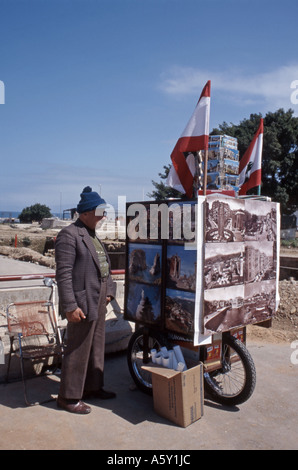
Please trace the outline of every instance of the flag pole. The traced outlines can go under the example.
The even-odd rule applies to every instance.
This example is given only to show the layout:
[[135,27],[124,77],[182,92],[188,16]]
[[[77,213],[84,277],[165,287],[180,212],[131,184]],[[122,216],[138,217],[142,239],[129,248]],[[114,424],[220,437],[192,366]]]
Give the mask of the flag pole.
[[204,166],[203,189],[203,193],[204,197],[206,195],[207,187],[207,173],[208,167],[207,169],[208,163],[208,146],[204,151]]

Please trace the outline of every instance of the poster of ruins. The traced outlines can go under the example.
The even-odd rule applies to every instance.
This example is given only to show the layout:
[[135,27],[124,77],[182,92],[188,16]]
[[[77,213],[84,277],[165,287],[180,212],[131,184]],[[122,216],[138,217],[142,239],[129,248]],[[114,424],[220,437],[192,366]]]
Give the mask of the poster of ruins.
[[195,297],[196,285],[197,257],[197,250],[187,250],[184,245],[168,243],[167,246],[167,255],[166,274],[165,281],[166,285],[165,306],[165,325],[167,329],[173,331],[187,335],[193,334],[194,330]]
[[162,258],[162,246],[160,245],[137,243],[130,243],[128,247],[128,273],[130,281],[142,282],[159,285],[161,284],[161,280],[162,272],[161,268]]
[[182,245],[173,245],[167,244],[167,255],[166,278],[166,286],[173,289],[180,289],[195,292],[196,286],[196,272],[197,256],[196,250],[185,250],[185,247]]
[[127,247],[127,255],[128,259],[127,263],[128,285],[126,307],[126,315],[129,320],[152,324],[160,322],[161,314],[161,296],[162,262],[162,246],[158,244],[136,243],[129,243]]
[[[194,330],[194,318],[196,294],[197,253],[195,241],[196,229],[196,201],[176,201],[166,201],[138,203],[128,203],[127,209],[126,271],[125,292],[125,319],[145,324],[160,326],[172,331],[186,335],[192,335]],[[192,245],[191,249],[185,249],[188,244]]]
[[275,203],[254,199],[237,199],[217,195],[207,196],[206,205],[206,223],[205,246],[204,275],[204,334],[225,331],[235,327],[264,321],[272,317],[276,310],[278,291],[277,287],[278,277],[278,217],[279,206]]

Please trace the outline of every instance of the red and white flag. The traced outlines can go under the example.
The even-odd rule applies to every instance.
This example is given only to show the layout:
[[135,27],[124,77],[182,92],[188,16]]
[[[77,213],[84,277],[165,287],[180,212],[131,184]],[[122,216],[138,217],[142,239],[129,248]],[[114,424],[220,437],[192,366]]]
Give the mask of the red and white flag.
[[188,123],[181,136],[178,140],[171,155],[172,166],[167,179],[167,184],[175,189],[186,194],[190,199],[193,195],[193,185],[195,170],[195,162],[192,153],[185,158],[184,152],[195,152],[208,149],[209,133],[210,107],[210,97],[211,81],[208,81],[204,87],[196,107]]
[[263,117],[260,121],[259,127],[253,139],[245,153],[241,159],[239,165],[239,186],[241,186],[239,191],[239,195],[245,195],[249,189],[256,187],[261,185],[261,172],[262,160],[263,138]]

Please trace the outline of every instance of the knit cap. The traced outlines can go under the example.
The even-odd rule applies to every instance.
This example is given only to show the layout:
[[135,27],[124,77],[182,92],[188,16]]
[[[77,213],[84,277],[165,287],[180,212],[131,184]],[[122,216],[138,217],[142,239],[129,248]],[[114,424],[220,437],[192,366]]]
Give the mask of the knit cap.
[[89,186],[85,187],[80,195],[81,199],[77,206],[77,213],[81,213],[94,210],[95,209],[100,205],[102,209],[103,208],[107,207],[106,201],[102,198],[101,198],[97,192],[93,191],[92,191],[91,187]]

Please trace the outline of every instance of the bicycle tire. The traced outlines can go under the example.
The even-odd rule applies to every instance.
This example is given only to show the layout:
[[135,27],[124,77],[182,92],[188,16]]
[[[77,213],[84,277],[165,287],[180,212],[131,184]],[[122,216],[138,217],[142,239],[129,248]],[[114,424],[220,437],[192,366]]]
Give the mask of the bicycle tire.
[[236,406],[248,400],[254,391],[256,382],[256,372],[254,363],[252,358],[244,343],[243,343],[231,335],[223,335],[222,348],[222,368],[209,373],[205,371],[204,376],[205,393],[217,402],[229,406]]
[[145,332],[145,328],[141,327],[133,333],[130,339],[127,350],[127,360],[130,373],[135,383],[140,390],[152,396],[152,382],[151,373],[142,369],[142,365],[144,365],[144,335],[148,333],[148,345],[149,353],[148,360],[151,360],[150,350],[155,348],[158,352],[162,346],[170,348],[170,343],[161,333],[151,330],[147,333]]

